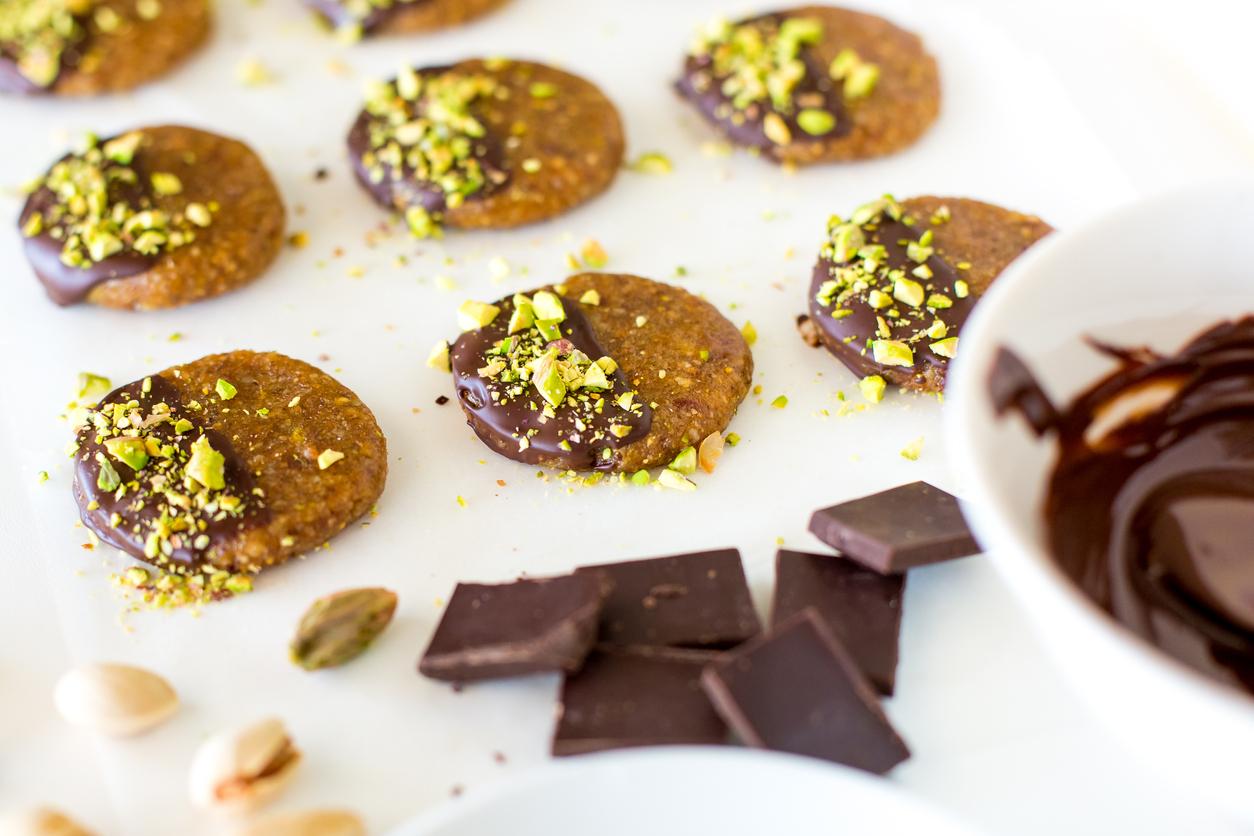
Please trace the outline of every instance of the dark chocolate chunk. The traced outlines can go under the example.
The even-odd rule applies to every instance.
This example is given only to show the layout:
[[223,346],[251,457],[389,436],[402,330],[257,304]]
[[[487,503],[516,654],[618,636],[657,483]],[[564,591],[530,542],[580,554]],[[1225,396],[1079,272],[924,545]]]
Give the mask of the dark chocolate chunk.
[[884,574],[900,572],[910,568],[941,562],[977,553],[981,549],[967,526],[955,497],[924,482],[916,482],[813,512],[809,528],[819,539],[855,561]]
[[888,721],[869,682],[812,608],[778,625],[771,633],[726,654],[706,668],[701,681],[719,714],[748,745],[825,759],[883,775],[909,756],[909,750]]
[[883,575],[838,556],[779,550],[776,559],[776,585],[771,620],[772,625],[778,625],[811,606],[856,662],[861,670],[882,694],[891,696],[894,689],[905,582],[905,575]]
[[996,415],[1001,416],[1012,410],[1017,411],[1025,420],[1036,435],[1041,436],[1058,425],[1059,412],[1033,374],[1017,354],[1004,347],[999,347],[988,380],[988,389]]
[[554,755],[565,756],[626,747],[675,744],[720,744],[726,742],[726,727],[703,692],[700,679],[703,668],[719,655],[713,652],[659,648],[607,649],[594,650],[579,673],[567,676],[562,689],[560,713],[552,749]]
[[524,579],[500,585],[458,584],[418,668],[427,677],[448,681],[465,682],[543,672],[578,670],[594,644],[604,591],[601,577],[591,573],[544,579]]
[[600,642],[618,646],[639,645],[718,648],[733,646],[758,634],[761,628],[748,588],[738,549],[723,550],[680,555],[579,568],[576,573],[601,572],[613,585],[602,612]]

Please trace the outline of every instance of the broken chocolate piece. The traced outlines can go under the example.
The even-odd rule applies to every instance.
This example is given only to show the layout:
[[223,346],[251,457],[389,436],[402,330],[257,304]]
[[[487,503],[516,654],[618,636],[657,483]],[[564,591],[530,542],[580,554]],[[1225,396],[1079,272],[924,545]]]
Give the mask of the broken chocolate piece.
[[927,483],[919,481],[816,511],[811,518],[809,530],[825,543],[841,552],[847,557],[883,574],[900,572],[910,568],[941,562],[977,553],[981,550],[967,526],[955,497]]
[[847,652],[832,635],[815,610],[808,609],[778,625],[771,633],[723,656],[705,670],[701,681],[719,714],[749,746],[821,758],[883,775],[910,756],[907,748],[886,717],[871,686]]
[[1004,347],[999,347],[988,380],[988,388],[995,412],[1000,417],[1013,409],[1021,414],[1038,438],[1057,426],[1059,419],[1059,412],[1033,374],[1017,354]]
[[602,572],[613,585],[602,610],[600,642],[618,646],[640,645],[707,648],[729,648],[758,634],[761,626],[750,595],[738,549],[718,550],[578,568],[575,573]]
[[591,573],[544,579],[525,579],[500,585],[458,584],[419,667],[420,673],[437,680],[466,682],[541,672],[578,670],[595,641],[604,590],[601,577]]
[[560,713],[552,749],[555,756],[573,755],[626,747],[677,744],[721,744],[726,742],[726,728],[702,689],[700,680],[703,667],[719,655],[713,652],[659,648],[607,649],[592,652],[580,673],[568,675],[562,689]]
[[776,584],[771,620],[772,625],[778,625],[811,606],[852,657],[860,669],[883,695],[891,696],[894,689],[905,582],[905,575],[883,575],[838,556],[779,550],[776,557]]

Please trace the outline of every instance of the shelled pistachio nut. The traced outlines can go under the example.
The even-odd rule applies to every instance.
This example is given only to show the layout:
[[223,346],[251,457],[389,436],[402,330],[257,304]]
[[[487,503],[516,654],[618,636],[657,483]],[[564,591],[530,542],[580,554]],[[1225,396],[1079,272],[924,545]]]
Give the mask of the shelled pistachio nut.
[[149,730],[167,719],[178,707],[178,695],[165,679],[156,674],[141,668],[113,663],[91,663],[74,668],[61,677],[54,689],[54,702],[59,712],[68,722],[101,733],[116,736],[134,735]]
[[311,605],[302,618],[290,646],[290,655],[293,662],[308,671],[345,664],[360,655],[389,624],[397,607],[397,594],[384,588],[360,588],[341,591],[318,599]]
[[0,814],[0,836],[95,836],[92,832],[58,811],[44,807],[38,807],[25,810],[17,810]]
[[196,752],[189,774],[189,796],[193,803],[202,807],[235,813],[253,810],[268,802],[287,786],[300,762],[301,756],[281,721],[271,718],[254,724],[220,733],[206,740]]
[[232,836],[366,836],[367,831],[361,819],[354,813],[344,810],[313,810],[300,812],[273,815],[235,830]]

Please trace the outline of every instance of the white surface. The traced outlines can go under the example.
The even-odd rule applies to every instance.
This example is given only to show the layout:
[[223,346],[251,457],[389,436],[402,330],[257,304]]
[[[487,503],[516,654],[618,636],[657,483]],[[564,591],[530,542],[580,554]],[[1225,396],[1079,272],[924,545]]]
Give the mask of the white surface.
[[[917,147],[892,159],[789,175],[743,155],[719,161],[696,152],[710,133],[665,90],[693,25],[729,4],[706,0],[587,4],[568,0],[525,0],[466,30],[342,50],[317,33],[289,0],[255,8],[225,0],[212,49],[170,80],[130,98],[96,102],[3,102],[6,135],[32,138],[0,156],[0,183],[17,184],[46,167],[74,132],[183,120],[249,139],[270,164],[294,212],[291,227],[310,232],[310,248],[286,253],[267,277],[240,293],[184,309],[144,315],[52,307],[26,269],[14,234],[0,235],[0,260],[7,278],[0,315],[4,415],[0,595],[0,803],[56,802],[108,833],[214,832],[216,826],[184,802],[185,771],[197,741],[224,726],[272,713],[285,717],[307,756],[306,768],[280,806],[348,805],[382,830],[466,787],[526,774],[546,760],[556,680],[545,678],[475,687],[457,695],[412,670],[454,581],[561,571],[588,559],[580,537],[554,539],[554,526],[598,538],[597,557],[630,557],[731,544],[741,547],[759,605],[766,606],[776,537],[792,547],[817,548],[804,529],[810,509],[916,478],[950,487],[935,402],[895,395],[868,413],[835,419],[837,389],[857,400],[852,378],[826,354],[802,347],[793,330],[826,217],[883,192],[968,194],[1035,212],[1064,228],[1138,191],[1116,137],[1094,135],[1050,65],[1030,48],[1032,28],[999,31],[968,6],[906,1],[866,4],[921,32],[941,62],[946,101],[941,121]],[[123,606],[105,581],[115,559],[83,551],[70,496],[65,427],[55,421],[82,369],[127,381],[180,360],[238,347],[273,348],[322,364],[372,405],[388,437],[394,464],[378,518],[306,560],[266,575],[254,595],[204,612],[118,617]],[[420,365],[433,341],[454,332],[453,308],[466,297],[492,298],[560,277],[566,252],[590,235],[605,244],[613,268],[669,280],[678,264],[689,268],[682,285],[705,294],[738,323],[751,318],[761,336],[755,351],[764,404],[750,398],[731,427],[745,439],[693,496],[607,487],[573,490],[486,453],[453,408],[432,405],[450,383]],[[888,709],[916,755],[891,780],[992,831],[1022,833],[1235,833],[1196,802],[1144,774],[1080,713],[989,566],[976,558],[914,573],[907,594],[898,694]],[[350,182],[341,145],[363,79],[388,72],[403,60],[429,64],[473,53],[538,57],[575,69],[602,84],[624,113],[632,154],[660,148],[674,158],[678,172],[667,179],[625,174],[606,197],[552,224],[505,234],[452,234],[442,243],[417,246],[400,236],[365,245],[383,217]],[[50,685],[67,663],[111,658],[147,665],[169,676],[185,700],[184,710],[167,726],[132,743],[98,742],[63,725],[50,709]],[[342,671],[309,676],[285,662],[285,644],[300,612],[318,594],[360,584],[385,584],[402,594],[398,620],[369,655]],[[263,55],[280,77],[274,88],[243,89],[232,81],[236,62]],[[488,278],[487,259],[507,256],[516,273],[497,287]],[[922,434],[923,458],[907,463],[897,451]],[[1157,88],[1117,92],[1162,108]],[[333,56],[354,68],[350,78],[327,71]],[[456,279],[457,292],[436,291],[437,273]],[[332,169],[328,183],[311,181],[318,164]],[[20,201],[6,198],[0,216],[15,217]],[[791,400],[782,412],[765,405],[779,393]],[[1191,101],[1170,105],[1187,123]]]
[[[796,836],[829,836],[834,832],[876,834],[880,836],[970,836],[973,832],[893,786],[854,769],[834,768],[812,759],[746,750],[680,747],[605,753],[543,767],[522,780],[500,784],[444,806],[399,828],[394,836],[551,836],[556,833],[638,836],[643,833],[718,833],[727,836],[758,836],[767,832]],[[693,804],[693,798],[718,798],[715,804]]]
[[[1083,343],[1088,335],[1114,345],[1147,346],[1168,354],[1218,320],[1254,312],[1248,260],[1243,252],[1254,217],[1253,178],[1167,194],[1126,207],[1078,231],[1061,233],[1016,263],[982,301],[964,330],[965,349],[950,376],[946,417],[953,464],[972,526],[1037,627],[1037,631],[1075,687],[1128,746],[1177,784],[1188,784],[1254,825],[1254,797],[1250,792],[1249,756],[1254,749],[1254,698],[1191,670],[1119,626],[1081,593],[1058,568],[1049,551],[1043,516],[1044,489],[1057,456],[1054,439],[1038,440],[1017,416],[999,421],[988,396],[987,381],[998,347],[1007,346],[1026,359],[1051,396],[1062,405],[1109,372],[1113,363]],[[1209,242],[1201,251],[1177,247],[1180,238]],[[1179,293],[1181,276],[1188,276],[1187,298]]]

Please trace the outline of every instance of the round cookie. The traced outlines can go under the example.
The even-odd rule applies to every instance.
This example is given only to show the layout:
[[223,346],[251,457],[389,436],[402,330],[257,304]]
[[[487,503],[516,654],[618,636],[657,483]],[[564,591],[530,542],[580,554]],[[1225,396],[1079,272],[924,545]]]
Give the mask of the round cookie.
[[355,40],[364,36],[418,33],[458,25],[482,16],[504,5],[509,0],[305,0],[306,4],[347,40]]
[[83,301],[114,308],[139,309],[170,308],[222,294],[253,281],[270,265],[282,247],[286,210],[265,165],[249,147],[238,141],[189,127],[165,126],[139,129],[108,140],[89,138],[83,147],[58,161],[32,191],[18,220],[27,257],[50,298],[61,306]]
[[7,0],[0,4],[0,91],[24,94],[52,93],[57,95],[80,96],[127,91],[166,74],[204,43],[212,26],[209,0]]
[[554,288],[518,295],[491,305],[467,302],[459,313],[464,331],[448,351],[459,402],[471,427],[485,444],[505,456],[525,463],[567,470],[602,470],[630,472],[670,463],[682,449],[726,428],[749,389],[753,367],[752,355],[741,333],[709,303],[677,287],[630,275],[582,273]]
[[540,221],[563,213],[608,189],[622,163],[625,139],[617,109],[596,86],[576,76],[541,64],[496,59],[463,61],[452,66],[403,71],[397,78],[374,86],[348,137],[349,154],[358,179],[379,205],[402,212],[411,232],[419,238],[440,234],[440,224],[462,228],[503,229]]
[[78,435],[74,493],[84,525],[110,545],[176,573],[206,567],[235,572],[257,572],[321,545],[370,509],[383,490],[387,471],[386,441],[370,410],[347,388],[315,367],[280,354],[234,351],[175,366],[115,390],[90,411]]
[[802,327],[860,377],[876,376],[907,389],[941,393],[949,362],[958,349],[960,329],[979,298],[1010,263],[1053,228],[1038,218],[971,199],[927,196],[897,202],[888,196],[858,208],[847,221],[834,216],[829,223],[829,234],[813,273],[809,297],[809,324]]
[[914,143],[937,118],[941,97],[937,65],[918,37],[877,16],[831,6],[813,5],[766,14],[733,23],[721,19],[706,26],[694,40],[675,88],[732,142],[781,163],[804,164],[865,159],[893,153]]

